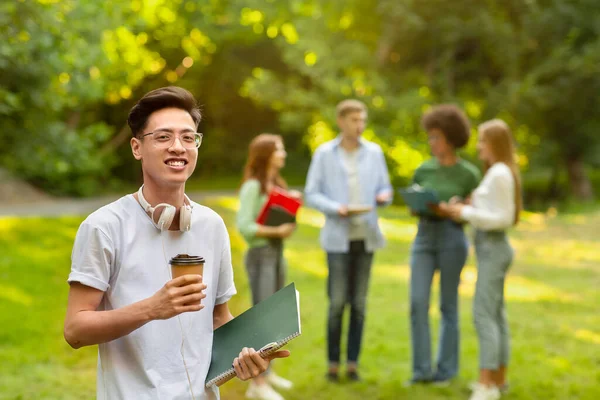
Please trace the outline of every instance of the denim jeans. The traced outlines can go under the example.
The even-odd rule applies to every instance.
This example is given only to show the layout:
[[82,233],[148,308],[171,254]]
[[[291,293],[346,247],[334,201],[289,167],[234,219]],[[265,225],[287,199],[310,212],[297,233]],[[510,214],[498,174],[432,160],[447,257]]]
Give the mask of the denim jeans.
[[285,283],[286,265],[283,255],[283,245],[282,241],[271,241],[268,245],[249,248],[246,254],[245,261],[252,297],[253,304],[256,304],[270,296],[283,287]]
[[509,330],[505,306],[504,292],[505,278],[513,258],[513,251],[504,232],[489,232],[477,231],[475,237],[475,247],[478,273],[473,308],[474,321],[479,341],[480,361],[480,369],[496,370],[501,366],[507,367],[510,353],[510,345]]
[[347,362],[358,362],[365,318],[368,286],[373,254],[366,252],[364,241],[351,241],[348,253],[327,253],[327,257],[329,272],[327,287],[327,291],[330,302],[328,316],[328,358],[330,363],[340,363],[340,346],[343,316],[346,305],[350,305],[350,321],[348,333]]
[[[434,220],[422,218],[419,223],[418,231],[411,250],[411,260],[410,299],[413,372],[413,380],[419,381],[452,379],[458,372],[459,352],[458,288],[461,273],[468,254],[468,242],[461,226],[449,220]],[[429,314],[431,283],[436,270],[440,270],[440,309],[442,318],[441,322],[436,371],[433,371],[431,363],[431,344],[429,322]]]

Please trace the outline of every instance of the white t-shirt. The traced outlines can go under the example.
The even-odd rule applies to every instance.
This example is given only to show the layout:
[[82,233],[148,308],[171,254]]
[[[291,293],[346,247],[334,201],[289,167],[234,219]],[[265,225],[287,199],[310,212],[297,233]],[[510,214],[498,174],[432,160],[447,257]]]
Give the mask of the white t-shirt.
[[[354,205],[361,205],[362,203],[361,191],[359,177],[359,168],[358,157],[359,153],[358,149],[350,152],[342,149],[342,158],[348,179],[349,199],[349,204]],[[349,234],[349,240],[364,240],[366,236],[367,226],[367,222],[363,215],[357,215],[349,218],[350,225]]]
[[[205,307],[197,312],[180,314],[180,320],[185,334],[184,355],[196,399],[219,399],[218,388],[205,392],[204,385],[210,362],[213,337],[213,307],[228,301],[236,292],[234,283],[228,232],[222,218],[212,210],[193,202],[191,230],[187,232],[171,231],[160,232],[132,195],[127,195],[91,214],[79,227],[72,254],[72,268],[67,282],[78,282],[105,292],[99,310],[117,309],[152,296],[170,279],[169,259],[181,253],[205,257],[203,280],[207,284],[206,297],[202,301]],[[100,345],[97,378],[97,399],[142,399],[191,399],[189,384],[181,353],[182,334],[178,317],[152,321],[123,337]]]
[[513,175],[509,167],[504,163],[499,162],[494,164],[489,168],[480,184],[474,191],[472,195],[472,206],[467,206],[463,207],[461,214],[462,219],[472,224],[475,228],[486,231],[504,230],[509,228],[514,224],[515,212],[515,183]]

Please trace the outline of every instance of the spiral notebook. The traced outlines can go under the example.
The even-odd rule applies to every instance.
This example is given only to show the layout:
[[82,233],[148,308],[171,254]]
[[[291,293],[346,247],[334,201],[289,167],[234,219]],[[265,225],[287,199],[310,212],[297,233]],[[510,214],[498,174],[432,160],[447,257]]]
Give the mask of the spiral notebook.
[[233,360],[238,356],[243,347],[260,349],[261,355],[266,356],[276,351],[301,334],[300,310],[299,305],[299,292],[295,289],[295,284],[291,283],[222,326],[215,330],[214,334],[211,361],[205,384],[208,388],[224,379],[236,375],[232,365]]

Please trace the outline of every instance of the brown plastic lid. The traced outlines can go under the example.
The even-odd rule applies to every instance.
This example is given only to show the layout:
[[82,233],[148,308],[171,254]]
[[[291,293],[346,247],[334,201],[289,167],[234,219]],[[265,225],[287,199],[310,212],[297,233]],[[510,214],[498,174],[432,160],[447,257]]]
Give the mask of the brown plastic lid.
[[178,254],[170,260],[170,265],[179,266],[187,266],[191,265],[204,264],[205,262],[204,258],[199,256],[193,256],[186,254]]

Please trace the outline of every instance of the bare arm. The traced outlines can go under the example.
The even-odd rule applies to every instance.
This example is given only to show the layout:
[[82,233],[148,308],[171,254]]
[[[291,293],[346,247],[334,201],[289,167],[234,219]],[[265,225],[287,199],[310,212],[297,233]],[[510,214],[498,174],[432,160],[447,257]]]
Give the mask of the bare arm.
[[105,292],[75,282],[71,284],[68,300],[67,310],[64,328],[64,336],[67,342],[74,348],[103,343],[125,336],[150,321],[157,319],[167,319],[184,312],[198,311],[205,307],[198,302],[206,295],[201,291],[206,288],[199,275],[185,275],[168,282],[151,297],[118,309],[106,311],[97,311]]
[[226,323],[230,321],[234,318],[230,311],[228,307],[228,303],[226,302],[215,306],[213,312],[213,329],[215,330]]
[[294,231],[297,225],[293,223],[286,223],[278,226],[274,226],[258,225],[258,229],[255,235],[256,237],[269,238],[286,238],[290,236]]

